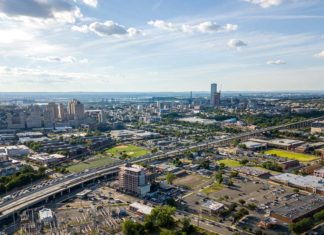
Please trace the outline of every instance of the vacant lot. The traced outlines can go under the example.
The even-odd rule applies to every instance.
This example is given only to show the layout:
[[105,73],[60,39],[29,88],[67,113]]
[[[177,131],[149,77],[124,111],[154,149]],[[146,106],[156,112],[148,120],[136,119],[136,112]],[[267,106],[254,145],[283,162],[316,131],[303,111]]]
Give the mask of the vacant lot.
[[75,165],[73,165],[67,168],[70,172],[79,172],[83,171],[87,169],[90,169],[99,167],[104,166],[108,164],[113,162],[115,160],[111,158],[106,156],[97,156],[99,157],[90,161],[81,162]]
[[223,185],[215,182],[215,183],[212,184],[212,185],[201,190],[201,192],[207,195],[207,196],[212,193],[214,193],[222,190],[224,187]]
[[226,165],[224,166],[231,167],[238,167],[242,165],[238,162],[239,161],[228,159],[222,159],[224,160],[220,160],[215,163],[221,164],[219,163],[223,163]]
[[121,145],[114,147],[105,151],[105,153],[107,156],[114,157],[139,157],[148,154],[150,151],[147,150],[137,146],[131,145]]
[[265,151],[265,154],[274,155],[278,156],[279,157],[296,160],[303,162],[307,162],[317,160],[318,158],[318,157],[311,155],[299,153],[297,153],[289,151],[282,150],[276,149],[271,150]]
[[200,175],[196,174],[192,174],[177,178],[173,181],[174,186],[175,185],[183,186],[189,189],[195,189],[199,187],[203,184],[208,181],[208,179]]

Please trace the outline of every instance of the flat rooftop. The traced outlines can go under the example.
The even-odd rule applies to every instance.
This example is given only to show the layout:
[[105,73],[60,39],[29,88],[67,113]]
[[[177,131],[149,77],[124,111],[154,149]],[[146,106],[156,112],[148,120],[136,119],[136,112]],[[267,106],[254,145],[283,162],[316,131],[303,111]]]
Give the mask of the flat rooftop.
[[291,199],[285,202],[285,205],[277,207],[272,210],[272,213],[278,214],[279,215],[290,219],[291,220],[295,220],[303,216],[316,210],[318,210],[324,208],[324,197],[316,195],[310,195],[304,196],[300,195],[297,197],[291,197]]
[[324,182],[323,178],[310,175],[305,176],[297,175],[289,173],[283,173],[285,174],[281,174],[270,177],[271,181],[272,180],[284,182],[288,182],[294,185],[304,187],[310,187],[318,189],[322,191],[324,191]]

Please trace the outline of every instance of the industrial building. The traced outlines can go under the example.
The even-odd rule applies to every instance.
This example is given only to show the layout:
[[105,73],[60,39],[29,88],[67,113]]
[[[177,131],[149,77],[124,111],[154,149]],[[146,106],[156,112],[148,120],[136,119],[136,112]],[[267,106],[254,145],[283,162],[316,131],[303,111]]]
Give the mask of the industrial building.
[[250,139],[250,141],[267,144],[270,147],[278,148],[288,150],[292,149],[304,143],[304,141],[297,140],[291,139],[273,139],[269,140],[259,139],[252,138],[254,139]]
[[66,158],[67,157],[61,154],[54,154],[42,153],[38,153],[40,154],[36,154],[29,156],[28,155],[28,159],[32,161],[45,166],[54,165],[59,163],[65,160]]
[[324,195],[324,182],[323,178],[310,175],[304,176],[297,175],[289,173],[283,173],[285,174],[281,174],[274,176],[270,177],[270,180],[279,183],[292,187],[307,191],[313,193]]
[[323,197],[316,195],[311,195],[303,196],[299,195],[298,197],[291,197],[291,199],[285,202],[285,204],[276,208],[275,208],[270,212],[270,216],[287,223],[293,223],[298,221],[303,218],[309,217],[318,212],[324,209],[324,197]]

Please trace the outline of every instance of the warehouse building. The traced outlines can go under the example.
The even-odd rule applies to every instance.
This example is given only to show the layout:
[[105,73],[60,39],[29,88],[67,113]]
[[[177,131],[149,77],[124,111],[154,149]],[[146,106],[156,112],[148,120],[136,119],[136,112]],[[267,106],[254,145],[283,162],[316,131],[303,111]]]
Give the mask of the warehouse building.
[[298,221],[304,218],[309,217],[318,212],[324,209],[324,197],[323,197],[316,195],[309,195],[305,196],[300,196],[296,198],[291,197],[291,200],[285,202],[285,204],[276,208],[275,208],[270,212],[270,216],[277,219],[287,223],[293,223]]

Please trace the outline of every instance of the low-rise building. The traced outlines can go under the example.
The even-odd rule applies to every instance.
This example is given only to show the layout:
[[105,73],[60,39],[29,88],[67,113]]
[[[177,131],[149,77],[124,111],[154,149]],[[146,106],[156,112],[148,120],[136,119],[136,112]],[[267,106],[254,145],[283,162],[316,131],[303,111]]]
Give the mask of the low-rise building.
[[307,191],[313,193],[324,195],[324,182],[323,178],[310,175],[304,176],[297,175],[289,173],[283,173],[285,174],[281,174],[270,177],[270,180],[279,183],[292,187]]
[[139,203],[140,202],[135,202],[129,205],[130,210],[140,215],[149,215],[153,209],[153,207]]
[[0,153],[0,176],[6,176],[11,175],[19,171],[19,164],[14,163],[11,159],[10,160],[6,153]]
[[201,212],[203,213],[211,216],[216,215],[221,211],[225,209],[224,204],[211,200],[209,200],[201,204]]
[[59,163],[65,160],[66,158],[67,157],[61,154],[54,154],[42,153],[38,153],[40,154],[35,154],[28,157],[28,159],[32,161],[45,166],[54,165]]
[[239,172],[239,173],[251,176],[262,178],[268,178],[272,175],[267,171],[263,170],[254,168],[252,167],[242,166],[240,167],[236,167],[233,169]]
[[52,223],[50,222],[54,221],[54,218],[52,210],[47,208],[44,208],[39,211],[39,218],[40,222],[47,224]]
[[309,217],[318,212],[324,209],[324,197],[316,195],[301,196],[301,195],[297,197],[298,198],[293,197],[289,200],[285,202],[285,204],[275,208],[270,212],[270,216],[287,223],[293,223],[298,221],[302,219],[303,218]]
[[304,143],[304,141],[297,140],[291,139],[283,139],[279,138],[277,139],[266,140],[262,139],[250,139],[250,141],[267,144],[268,146],[278,148],[289,150],[298,146]]
[[0,147],[0,152],[4,152],[10,157],[16,157],[27,156],[31,152],[29,148],[27,146],[23,145],[12,145],[10,146]]
[[315,169],[313,175],[317,177],[324,178],[324,167],[321,168],[316,170]]
[[283,170],[286,170],[291,168],[295,168],[300,166],[300,164],[298,160],[290,160],[286,161],[277,163],[280,165],[278,166],[281,166]]
[[317,134],[324,133],[324,120],[320,121],[316,121],[312,123],[311,128],[311,134]]

